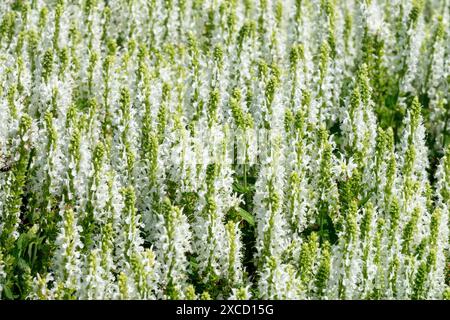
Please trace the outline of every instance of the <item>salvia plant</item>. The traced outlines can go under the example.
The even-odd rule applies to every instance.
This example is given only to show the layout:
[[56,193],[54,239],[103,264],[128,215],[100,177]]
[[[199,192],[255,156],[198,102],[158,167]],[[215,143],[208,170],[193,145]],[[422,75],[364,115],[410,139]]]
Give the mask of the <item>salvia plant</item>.
[[0,293],[1,299],[450,299],[450,27],[450,0],[242,0],[5,0],[0,2]]

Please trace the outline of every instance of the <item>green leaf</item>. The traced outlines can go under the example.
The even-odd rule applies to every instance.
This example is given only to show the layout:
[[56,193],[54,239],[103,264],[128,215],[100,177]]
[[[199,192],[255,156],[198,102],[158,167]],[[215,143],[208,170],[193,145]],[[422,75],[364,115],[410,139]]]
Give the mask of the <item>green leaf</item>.
[[26,245],[27,238],[26,234],[21,234],[18,239],[16,243],[16,244],[18,251],[18,252],[19,257],[22,253],[22,251]]
[[9,299],[14,299],[14,297],[8,285],[7,285],[3,287],[3,291],[5,295],[6,298]]
[[[29,261],[32,261],[33,256],[33,252],[34,252],[35,254],[36,253],[37,247],[37,242],[31,242],[28,247],[28,257]],[[33,251],[33,248],[34,246],[35,250]]]
[[252,226],[256,225],[255,224],[255,221],[253,216],[247,211],[240,207],[237,208],[237,213],[246,221]]
[[17,264],[18,268],[22,271],[30,271],[30,268],[27,262],[27,261],[20,257],[17,260]]
[[250,192],[254,190],[256,190],[255,189],[254,185],[250,184],[246,184],[248,185],[246,186],[240,183],[236,182],[234,182],[233,185],[233,191],[237,192],[241,194],[245,194]]
[[235,182],[234,184],[233,182],[233,191],[240,193],[245,193],[245,191],[244,187],[240,184]]

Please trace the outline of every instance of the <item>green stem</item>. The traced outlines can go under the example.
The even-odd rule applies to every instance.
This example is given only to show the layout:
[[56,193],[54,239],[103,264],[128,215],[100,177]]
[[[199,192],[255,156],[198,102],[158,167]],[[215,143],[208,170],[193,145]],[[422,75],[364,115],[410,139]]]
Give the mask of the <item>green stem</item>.
[[447,103],[447,105],[445,119],[443,132],[443,136],[442,149],[444,149],[445,150],[447,134],[447,126],[450,114],[449,115],[450,103]]

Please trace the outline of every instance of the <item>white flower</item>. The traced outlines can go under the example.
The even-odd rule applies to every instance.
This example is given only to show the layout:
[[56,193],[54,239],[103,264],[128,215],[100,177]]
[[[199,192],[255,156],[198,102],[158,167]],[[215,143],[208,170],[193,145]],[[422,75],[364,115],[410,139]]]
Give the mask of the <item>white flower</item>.
[[353,170],[358,167],[357,166],[353,161],[353,157],[346,159],[344,155],[340,153],[340,158],[335,157],[334,165],[333,168],[333,172],[336,176],[337,178],[341,180],[345,180],[351,177]]

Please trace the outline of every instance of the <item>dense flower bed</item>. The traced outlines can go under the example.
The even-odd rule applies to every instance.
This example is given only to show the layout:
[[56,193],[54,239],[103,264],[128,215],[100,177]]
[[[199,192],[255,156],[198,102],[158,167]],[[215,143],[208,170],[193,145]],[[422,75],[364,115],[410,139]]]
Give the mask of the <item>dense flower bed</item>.
[[2,0],[0,6],[0,298],[9,299],[450,299],[449,276],[450,131],[450,78],[449,1],[308,0]]

